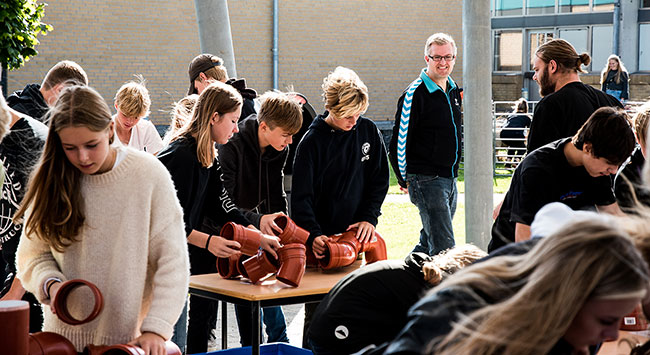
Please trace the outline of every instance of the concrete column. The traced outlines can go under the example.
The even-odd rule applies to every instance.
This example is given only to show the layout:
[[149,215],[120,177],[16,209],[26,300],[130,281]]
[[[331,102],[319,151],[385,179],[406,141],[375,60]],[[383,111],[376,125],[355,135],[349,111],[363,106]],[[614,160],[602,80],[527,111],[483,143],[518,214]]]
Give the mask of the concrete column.
[[491,77],[492,71],[491,42],[492,38],[490,16],[490,0],[463,0],[463,17],[462,24],[463,38],[462,42],[463,48],[464,126],[464,143],[465,211],[466,241],[485,249],[490,239],[490,233],[492,221],[491,216],[493,203],[492,109],[491,100],[492,96]]
[[619,55],[621,59],[630,73],[638,71],[639,26],[638,21],[638,13],[640,0],[620,0],[621,4],[620,12],[621,16],[619,47]]
[[194,0],[199,33],[200,44],[202,53],[209,53],[221,57],[224,61],[229,77],[237,77],[235,59],[231,33],[227,0]]

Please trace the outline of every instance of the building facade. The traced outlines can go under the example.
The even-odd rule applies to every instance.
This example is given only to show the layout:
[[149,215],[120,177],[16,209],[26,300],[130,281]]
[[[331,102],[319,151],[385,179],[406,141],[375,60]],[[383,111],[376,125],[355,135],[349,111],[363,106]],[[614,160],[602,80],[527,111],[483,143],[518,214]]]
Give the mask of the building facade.
[[537,47],[545,41],[555,38],[561,38],[571,42],[579,53],[586,52],[592,57],[592,62],[586,69],[589,73],[581,75],[582,81],[600,88],[600,72],[606,65],[608,56],[613,53],[618,54],[630,73],[630,99],[634,101],[646,101],[650,96],[650,0],[492,0],[493,60],[493,99],[498,100],[514,100],[521,96],[534,100],[539,100],[538,86],[532,79],[532,70],[531,59]]
[[[356,71],[369,88],[370,104],[367,116],[377,121],[393,120],[399,95],[425,65],[423,49],[426,38],[434,32],[447,32],[458,41],[459,51],[453,78],[462,85],[462,1],[458,0],[313,0],[307,1],[279,0],[279,90],[286,90],[290,87],[306,95],[318,112],[322,112],[321,84],[324,77],[337,66],[346,66]],[[187,69],[192,58],[201,53],[194,0],[158,0],[146,1],[124,0],[55,0],[48,4],[44,21],[54,26],[54,30],[46,36],[40,37],[39,54],[19,70],[8,72],[8,93],[20,89],[27,83],[40,83],[48,69],[63,58],[76,61],[87,71],[90,83],[112,107],[115,93],[124,82],[132,80],[134,74],[143,74],[152,98],[151,119],[162,132],[168,123],[170,106],[186,94],[189,83]],[[230,0],[228,4],[238,77],[247,78],[248,85],[261,93],[272,88],[272,29],[273,11],[272,0]]]

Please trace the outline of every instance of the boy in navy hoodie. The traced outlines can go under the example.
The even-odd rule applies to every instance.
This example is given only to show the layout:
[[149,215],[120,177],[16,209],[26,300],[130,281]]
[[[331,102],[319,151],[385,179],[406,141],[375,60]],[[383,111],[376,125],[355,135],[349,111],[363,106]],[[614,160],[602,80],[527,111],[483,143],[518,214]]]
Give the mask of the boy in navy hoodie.
[[[328,236],[356,228],[359,242],[366,242],[372,238],[389,184],[389,173],[387,155],[382,136],[373,121],[360,115],[368,108],[368,89],[354,71],[338,66],[324,81],[323,86],[326,113],[316,117],[298,146],[294,163],[291,202],[291,215],[296,224],[311,232],[307,243],[317,259],[324,258],[325,242]],[[305,329],[309,329],[310,313],[315,309],[315,304],[307,304],[305,310],[306,314]],[[303,347],[307,339],[303,336]]]
[[[288,145],[292,143],[292,136],[297,133],[302,124],[302,113],[300,105],[288,95],[280,92],[267,92],[260,98],[261,106],[258,114],[252,114],[238,123],[239,130],[227,144],[219,147],[219,160],[222,168],[224,185],[233,201],[253,224],[265,234],[273,235],[273,231],[282,231],[273,221],[278,215],[287,213],[287,201],[283,184],[284,178],[283,171],[289,152]],[[286,331],[286,324],[281,307],[269,307],[263,309],[263,320],[266,327],[268,342],[288,342]],[[251,331],[250,307],[236,306],[236,311],[242,346],[248,346],[252,344]]]

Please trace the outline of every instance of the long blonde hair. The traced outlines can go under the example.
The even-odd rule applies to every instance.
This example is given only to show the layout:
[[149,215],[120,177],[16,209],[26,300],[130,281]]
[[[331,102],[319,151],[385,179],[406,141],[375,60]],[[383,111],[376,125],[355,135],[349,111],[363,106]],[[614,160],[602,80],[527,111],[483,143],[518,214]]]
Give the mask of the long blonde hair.
[[350,69],[339,66],[324,79],[322,86],[325,103],[325,108],[336,118],[342,119],[357,114],[363,114],[367,109],[369,105],[368,96],[368,90],[366,86],[355,72]]
[[219,82],[214,82],[205,89],[200,95],[193,110],[191,120],[170,137],[170,143],[182,138],[187,138],[194,137],[197,142],[197,158],[203,167],[211,167],[216,156],[216,149],[210,133],[210,119],[215,112],[221,115],[235,111],[242,105],[243,99],[236,89],[229,85]]
[[[49,125],[48,135],[42,156],[36,169],[29,182],[27,191],[20,207],[14,217],[15,223],[19,222],[27,209],[32,209],[24,225],[28,235],[33,233],[59,252],[77,240],[77,235],[85,220],[82,198],[79,186],[82,173],[70,163],[65,154],[58,134],[62,128],[83,126],[94,132],[108,131],[111,121],[111,112],[103,98],[92,88],[85,86],[69,86],[62,91],[55,105],[48,113]],[[115,136],[111,135],[109,141],[110,144]]]
[[609,61],[613,59],[618,63],[618,68],[617,73],[615,76],[615,80],[616,84],[620,84],[623,71],[626,75],[628,72],[624,65],[619,56],[613,54],[608,57],[607,63],[601,72],[601,79],[600,83],[603,84],[607,78],[608,75],[611,70],[609,67]]
[[588,299],[609,299],[642,298],[648,289],[648,267],[629,237],[621,228],[601,218],[573,223],[544,239],[524,255],[496,257],[463,269],[437,287],[432,292],[450,288],[457,288],[484,295],[488,299],[496,301],[462,317],[454,324],[451,332],[442,339],[434,339],[428,353],[445,354],[516,354],[547,353],[564,334],[582,306]]

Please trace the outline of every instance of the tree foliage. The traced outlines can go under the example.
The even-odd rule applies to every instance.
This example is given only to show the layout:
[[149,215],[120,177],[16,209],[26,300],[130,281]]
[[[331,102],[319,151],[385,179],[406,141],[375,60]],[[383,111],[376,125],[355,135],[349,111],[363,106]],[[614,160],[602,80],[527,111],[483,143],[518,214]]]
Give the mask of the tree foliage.
[[2,0],[0,3],[0,63],[10,70],[17,69],[24,65],[25,61],[38,54],[35,48],[39,43],[37,36],[40,33],[46,34],[53,29],[51,25],[46,24],[41,21],[44,15],[45,3],[37,4],[35,0]]

